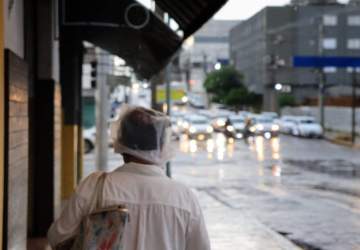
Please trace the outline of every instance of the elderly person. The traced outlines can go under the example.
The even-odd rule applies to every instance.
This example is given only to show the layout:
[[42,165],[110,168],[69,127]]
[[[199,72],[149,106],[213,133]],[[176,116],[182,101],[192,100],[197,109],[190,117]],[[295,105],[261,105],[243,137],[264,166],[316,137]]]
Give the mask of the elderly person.
[[[171,133],[171,124],[168,118],[160,112],[138,107],[127,108],[121,115],[112,132],[113,134],[115,152],[122,154],[125,164],[106,175],[102,192],[104,208],[116,205],[124,205],[129,209],[130,221],[126,226],[123,238],[124,250],[209,250],[210,246],[208,236],[200,206],[192,191],[185,186],[166,177],[163,166],[171,157],[170,137]],[[101,173],[97,172],[92,174],[84,180],[80,184],[64,209],[59,219],[55,221],[49,230],[48,235],[49,242],[53,247],[65,241],[75,235],[78,231],[82,218],[89,213],[89,206],[94,187]]]

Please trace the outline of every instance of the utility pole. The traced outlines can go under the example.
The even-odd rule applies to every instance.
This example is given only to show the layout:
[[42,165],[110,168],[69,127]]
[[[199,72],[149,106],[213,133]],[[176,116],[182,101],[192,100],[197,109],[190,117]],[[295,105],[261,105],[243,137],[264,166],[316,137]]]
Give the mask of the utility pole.
[[[325,124],[324,96],[326,80],[326,76],[325,76],[323,68],[319,68],[319,78],[318,97],[318,103],[319,109],[320,123],[323,129]],[[318,51],[320,57],[323,56],[323,49],[324,27],[322,17],[321,17],[319,22],[319,26]]]
[[[161,83],[161,80],[159,79],[163,78],[163,74],[162,71],[160,72],[154,76],[152,78],[150,82],[151,86],[151,108],[156,109],[158,109],[157,100],[157,85],[160,80]],[[155,1],[152,1],[155,6],[155,14],[159,19],[163,20],[165,15],[164,11],[157,5]]]
[[207,72],[207,55],[204,51],[203,54],[203,69],[205,78],[206,78]]
[[352,143],[354,146],[356,139],[356,94],[357,78],[356,73],[357,75],[356,68],[355,66],[353,69],[352,77],[353,75],[352,86],[352,112],[351,110],[352,116],[351,133],[351,137]]
[[185,69],[185,74],[186,86],[187,90],[186,88],[187,93],[191,92],[191,85],[190,81],[191,77],[191,56],[189,56],[189,58],[187,58]]
[[105,171],[107,169],[108,155],[108,125],[109,111],[108,102],[109,88],[107,82],[107,70],[106,65],[109,65],[109,54],[100,48],[96,48],[97,66],[98,67],[97,74],[97,80],[96,78],[97,85],[95,97],[96,109],[96,144],[95,148],[96,160],[96,166],[97,170]]
[[[165,69],[165,74],[166,90],[166,105],[167,109],[166,110],[169,117],[171,116],[171,76],[172,64],[172,60],[170,60],[167,65]],[[171,165],[170,161],[166,163],[166,173],[169,178],[171,178]],[[167,20],[169,26],[170,24],[170,20],[171,19]]]
[[[166,108],[167,114],[170,118],[171,114],[171,85],[170,81],[171,67],[172,62],[170,61],[166,67],[165,72],[166,90]],[[171,178],[171,164],[172,163],[168,162],[166,164],[166,173],[169,178]]]

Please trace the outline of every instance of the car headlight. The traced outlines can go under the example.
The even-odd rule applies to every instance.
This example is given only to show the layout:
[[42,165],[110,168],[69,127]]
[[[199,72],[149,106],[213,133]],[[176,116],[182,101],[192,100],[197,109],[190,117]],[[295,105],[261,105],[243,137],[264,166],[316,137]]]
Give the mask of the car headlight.
[[273,125],[272,126],[272,131],[278,131],[280,129],[279,125],[275,124]]
[[257,130],[262,131],[264,130],[264,126],[262,124],[258,124],[256,127]]
[[196,132],[196,128],[194,127],[190,127],[189,131],[191,132],[189,133],[195,133]]
[[189,123],[188,122],[184,122],[183,125],[184,130],[185,129],[189,128]]
[[230,125],[229,124],[226,128],[229,132],[233,132],[234,131],[234,127]]
[[217,126],[221,127],[224,126],[225,126],[225,121],[221,120],[217,120]]
[[253,133],[256,132],[256,127],[252,126],[252,128],[251,126],[249,130],[251,130],[249,131]]
[[242,133],[238,133],[237,135],[236,133],[236,138],[238,139],[242,139],[243,138],[243,134]]
[[187,96],[183,96],[181,100],[182,100],[183,103],[187,103],[188,101],[188,97]]
[[213,128],[210,126],[207,127],[207,132],[210,133],[214,132],[213,131]]

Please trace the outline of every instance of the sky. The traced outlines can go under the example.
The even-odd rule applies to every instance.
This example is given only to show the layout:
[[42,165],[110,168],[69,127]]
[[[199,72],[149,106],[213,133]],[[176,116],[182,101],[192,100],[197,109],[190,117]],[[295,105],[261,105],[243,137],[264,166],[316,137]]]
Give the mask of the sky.
[[[267,6],[281,6],[286,4],[290,2],[290,0],[234,0],[228,0],[228,3],[215,15],[215,19],[238,19],[242,20],[246,19],[250,17],[259,11],[263,8]],[[343,3],[348,2],[348,0],[338,0]]]

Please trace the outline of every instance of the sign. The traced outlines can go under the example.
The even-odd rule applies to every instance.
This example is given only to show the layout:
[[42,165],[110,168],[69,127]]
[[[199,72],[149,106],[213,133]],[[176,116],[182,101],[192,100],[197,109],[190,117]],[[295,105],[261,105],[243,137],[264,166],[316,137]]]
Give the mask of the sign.
[[312,56],[294,56],[293,59],[293,66],[296,67],[313,67],[317,68],[330,67],[336,67],[340,68],[353,67],[360,67],[360,57],[340,57],[330,56],[326,57]]

